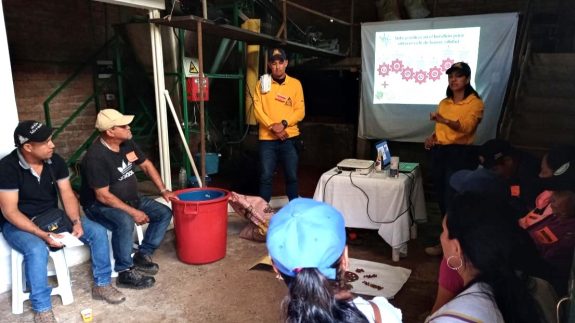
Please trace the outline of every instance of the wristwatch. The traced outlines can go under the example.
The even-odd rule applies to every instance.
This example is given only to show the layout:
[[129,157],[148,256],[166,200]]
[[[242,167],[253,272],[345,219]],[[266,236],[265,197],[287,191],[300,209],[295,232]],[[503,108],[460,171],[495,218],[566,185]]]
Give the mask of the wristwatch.
[[286,120],[282,120],[281,122],[284,127],[284,129],[288,127],[288,122]]

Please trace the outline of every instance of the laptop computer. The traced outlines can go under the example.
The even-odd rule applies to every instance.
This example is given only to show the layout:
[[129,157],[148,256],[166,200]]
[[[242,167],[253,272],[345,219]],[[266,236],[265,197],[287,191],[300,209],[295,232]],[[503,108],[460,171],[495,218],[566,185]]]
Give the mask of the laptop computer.
[[382,140],[378,142],[377,142],[375,146],[376,148],[377,154],[382,156],[382,169],[386,167],[390,164],[391,160],[391,154],[386,140]]
[[[376,143],[376,150],[378,154],[382,156],[382,169],[388,168],[391,161],[391,154],[386,140],[382,140]],[[419,166],[419,163],[403,162],[399,162],[399,172],[406,173],[410,173]]]

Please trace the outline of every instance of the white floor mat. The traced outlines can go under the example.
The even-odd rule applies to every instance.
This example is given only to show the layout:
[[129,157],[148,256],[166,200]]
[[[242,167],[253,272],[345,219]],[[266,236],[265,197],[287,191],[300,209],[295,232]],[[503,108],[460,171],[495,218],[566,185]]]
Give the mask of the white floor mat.
[[[357,274],[359,278],[355,281],[350,283],[352,286],[351,292],[358,294],[374,296],[383,296],[391,300],[402,287],[408,279],[411,273],[410,269],[394,266],[386,265],[386,264],[357,259],[350,258],[349,271]],[[381,290],[367,285],[363,282],[383,287]],[[362,269],[364,272],[358,272],[358,269]]]
[[[392,266],[380,263],[352,258],[349,258],[349,271],[357,274],[358,278],[356,281],[350,282],[352,286],[351,292],[357,294],[373,296],[382,296],[388,299],[392,299],[403,286],[406,282],[411,274],[411,270],[402,267]],[[272,270],[270,256],[265,256],[254,264],[248,269],[255,269]],[[364,281],[372,285],[372,287],[364,283]],[[374,284],[382,288],[373,287]]]

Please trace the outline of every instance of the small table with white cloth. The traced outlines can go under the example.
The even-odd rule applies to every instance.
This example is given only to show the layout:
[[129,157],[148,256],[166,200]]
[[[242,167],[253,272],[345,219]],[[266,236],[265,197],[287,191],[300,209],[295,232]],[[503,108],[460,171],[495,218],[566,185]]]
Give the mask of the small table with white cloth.
[[351,171],[340,171],[336,167],[322,174],[317,184],[314,196],[315,200],[322,201],[331,205],[341,212],[345,219],[346,227],[370,229],[378,229],[379,234],[393,249],[393,260],[398,261],[400,255],[407,256],[407,243],[411,237],[416,238],[416,222],[425,222],[427,217],[421,174],[418,166],[411,173],[400,173],[398,178],[389,177],[387,169],[381,172],[373,171],[366,175],[362,175]]

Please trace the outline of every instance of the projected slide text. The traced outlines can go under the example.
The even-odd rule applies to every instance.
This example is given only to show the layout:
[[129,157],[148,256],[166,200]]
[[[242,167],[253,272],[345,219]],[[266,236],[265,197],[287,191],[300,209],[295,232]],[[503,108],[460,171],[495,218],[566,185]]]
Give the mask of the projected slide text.
[[472,86],[477,64],[480,33],[480,27],[438,29],[399,31],[388,31],[375,33],[375,51],[373,104],[436,104],[445,97],[445,90],[447,86],[447,76],[445,72],[454,62],[464,61],[470,65],[472,72]]

